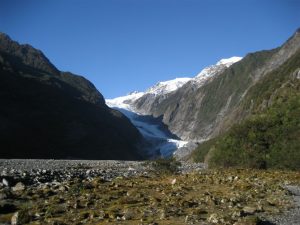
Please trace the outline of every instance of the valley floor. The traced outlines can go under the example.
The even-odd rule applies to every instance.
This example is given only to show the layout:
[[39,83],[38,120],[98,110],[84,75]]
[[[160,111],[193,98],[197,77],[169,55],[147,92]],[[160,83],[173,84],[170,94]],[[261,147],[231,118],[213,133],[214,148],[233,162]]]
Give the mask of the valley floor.
[[[105,161],[39,160],[0,160],[1,181],[0,186],[0,224],[109,224],[163,224],[237,224],[291,224],[299,222],[299,208],[292,208],[299,203],[300,173],[287,171],[267,171],[234,169],[220,170],[211,170],[203,169],[204,165],[200,164],[191,165],[185,164],[177,174],[163,174],[149,163],[139,162]],[[283,213],[288,211],[288,215]]]

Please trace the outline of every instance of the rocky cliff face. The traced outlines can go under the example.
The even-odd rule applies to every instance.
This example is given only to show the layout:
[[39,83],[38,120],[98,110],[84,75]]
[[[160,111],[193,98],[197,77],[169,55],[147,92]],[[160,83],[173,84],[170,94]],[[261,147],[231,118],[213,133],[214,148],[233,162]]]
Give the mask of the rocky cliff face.
[[272,50],[256,52],[248,54],[240,61],[235,63],[229,67],[220,67],[213,75],[206,79],[199,85],[193,80],[192,80],[176,90],[162,97],[155,97],[144,96],[133,103],[139,111],[159,117],[163,117],[163,122],[167,125],[171,132],[175,134],[184,140],[188,140],[201,141],[216,136],[247,116],[249,109],[241,109],[240,104],[250,88],[260,80],[268,73],[276,69],[285,62],[300,49],[300,33],[298,30],[289,40],[280,47]]
[[42,52],[28,45],[21,45],[11,39],[6,35],[0,32],[0,99],[1,103],[0,112],[0,158],[74,158],[97,159],[139,159],[143,157],[136,147],[142,141],[142,137],[138,131],[127,118],[117,111],[107,107],[101,94],[94,85],[83,77],[67,72],[61,72],[46,58]]
[[233,167],[264,168],[289,169],[300,170],[300,163],[300,104],[300,48],[295,53],[276,69],[272,70],[265,74],[250,87],[243,98],[235,109],[222,120],[223,126],[229,128],[214,138],[199,145],[191,156],[195,161],[206,162],[212,167]]

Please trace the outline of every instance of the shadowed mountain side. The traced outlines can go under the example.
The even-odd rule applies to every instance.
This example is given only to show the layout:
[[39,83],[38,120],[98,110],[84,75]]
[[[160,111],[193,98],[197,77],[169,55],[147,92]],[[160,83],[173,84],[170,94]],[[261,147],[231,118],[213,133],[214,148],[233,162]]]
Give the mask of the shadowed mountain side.
[[[102,159],[122,159],[131,160],[144,158],[136,147],[143,141],[142,136],[126,117],[119,112],[106,106],[103,98],[91,82],[80,76],[58,71],[49,61],[40,51],[25,46],[28,51],[23,52],[24,47],[8,39],[6,35],[0,34],[0,100],[1,104],[0,111],[0,158],[54,158],[58,159],[67,158]],[[40,53],[37,58],[35,53]]]

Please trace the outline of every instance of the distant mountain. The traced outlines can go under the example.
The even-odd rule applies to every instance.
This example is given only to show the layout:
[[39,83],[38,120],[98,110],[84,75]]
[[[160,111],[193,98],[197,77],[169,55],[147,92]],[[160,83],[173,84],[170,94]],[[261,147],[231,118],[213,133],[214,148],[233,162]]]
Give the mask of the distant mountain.
[[28,45],[21,45],[9,38],[6,34],[0,33],[0,150],[0,158],[59,158],[110,159],[140,159],[144,156],[138,149],[138,145],[144,140],[139,132],[123,114],[106,106],[103,97],[93,84],[83,77],[67,72],[61,72],[48,60],[42,52]]
[[144,92],[133,92],[128,95],[120,97],[113,99],[107,99],[106,101],[111,107],[124,108],[128,110],[133,111],[140,114],[149,115],[154,115],[156,118],[162,115],[166,116],[162,113],[158,112],[162,106],[162,102],[164,102],[180,90],[198,89],[205,84],[210,81],[217,75],[221,73],[233,64],[241,60],[241,57],[232,57],[227,59],[223,59],[219,61],[214,65],[209,66],[205,68],[198,74],[193,78],[176,78],[172,80],[159,82],[155,85]]
[[128,94],[128,95],[112,99],[106,99],[106,102],[109,106],[117,109],[124,113],[136,126],[150,143],[154,143],[152,147],[152,154],[156,153],[156,148],[164,156],[170,156],[174,151],[179,154],[183,153],[184,154],[192,150],[196,147],[195,143],[181,140],[169,131],[166,134],[164,131],[169,128],[162,121],[160,116],[156,116],[150,120],[149,118],[141,123],[141,118],[146,115],[152,116],[153,112],[160,107],[161,102],[163,102],[183,87],[192,86],[195,88],[199,88],[207,82],[214,78],[213,77],[222,72],[233,64],[242,59],[241,57],[232,57],[230,58],[221,60],[214,65],[204,68],[198,75],[193,78],[176,78],[172,80],[159,82],[155,85],[144,92],[133,92]]
[[134,103],[139,99],[145,96],[153,96],[159,98],[175,90],[176,90],[190,80],[192,78],[177,78],[173,80],[160,82],[155,85],[144,92],[139,92],[135,91],[128,94],[128,95],[112,99],[106,99],[107,105],[118,110],[128,117],[135,126],[136,126],[147,141],[147,145],[143,147],[145,152],[146,151],[149,158],[154,158],[162,156],[164,157],[168,157],[172,155],[174,151],[180,148],[186,148],[189,142],[182,141],[172,134],[162,122],[159,118],[153,118],[152,116],[144,115],[137,111],[134,107]]
[[[215,65],[204,69],[200,74],[176,90],[165,95],[160,96],[148,95],[144,95],[133,102],[132,107],[138,112],[156,117],[162,117],[163,122],[168,126],[169,130],[183,140],[200,142],[215,137],[228,129],[234,124],[244,119],[250,113],[245,109],[241,109],[240,105],[250,88],[254,85],[268,73],[276,69],[288,60],[291,56],[295,54],[300,47],[299,41],[300,37],[298,30],[289,40],[280,47],[272,50],[255,52],[247,55],[242,59],[238,58],[234,58],[227,60],[222,60]],[[229,65],[225,66],[228,61]]]
[[[150,115],[156,118],[160,118],[172,133],[184,141],[202,143],[203,141],[218,137],[226,132],[234,125],[245,121],[252,115],[255,110],[255,102],[259,99],[266,93],[275,93],[279,90],[271,86],[276,83],[278,89],[281,85],[285,85],[283,78],[290,77],[290,74],[295,74],[299,66],[295,58],[293,62],[290,60],[298,54],[300,47],[300,32],[298,29],[295,34],[281,46],[275,49],[255,52],[247,54],[244,58],[236,57],[221,60],[217,63],[202,70],[196,77],[189,79],[169,91],[144,92],[109,100],[110,102],[133,111],[145,115]],[[268,85],[261,85],[260,88],[255,89],[255,87],[273,74],[285,65],[284,75],[275,77],[273,82],[269,81]],[[258,107],[263,108],[267,106],[272,102],[272,98],[266,98]],[[161,85],[157,85],[147,90],[153,90],[157,87],[168,90],[167,86]],[[185,150],[180,152],[181,156],[185,155],[189,152]],[[177,80],[164,82],[164,84],[171,84]],[[291,80],[287,83],[297,82]],[[268,90],[264,89],[268,86]]]

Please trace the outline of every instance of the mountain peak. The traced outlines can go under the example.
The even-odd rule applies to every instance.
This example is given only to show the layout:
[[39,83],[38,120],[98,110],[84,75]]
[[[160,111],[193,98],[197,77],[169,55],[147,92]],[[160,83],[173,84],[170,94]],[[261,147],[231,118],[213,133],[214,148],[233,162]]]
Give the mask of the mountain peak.
[[220,73],[221,72],[226,68],[230,67],[233,64],[241,60],[243,58],[241,57],[233,56],[233,57],[221,59],[214,65],[209,66],[204,68],[200,73],[196,75],[195,80],[195,81],[199,83],[199,82],[204,83],[207,79],[208,78]]
[[186,83],[191,80],[191,78],[185,77],[181,78],[176,78],[172,80],[158,82],[158,83],[147,90],[146,93],[155,94],[155,95],[158,94],[160,95],[169,93],[175,90],[176,90],[182,86]]
[[241,60],[242,58],[243,57],[234,56],[233,57],[221,59],[222,60],[218,61],[216,65],[226,65],[224,66],[228,67],[237,62]]
[[2,32],[0,32],[0,39],[3,39],[12,41],[10,37],[6,34]]
[[59,74],[59,70],[55,67],[43,53],[43,52],[35,48],[28,44],[20,44],[16,41],[12,40],[8,35],[2,32],[0,32],[0,52],[6,54],[12,55],[16,57],[23,63],[28,66],[35,68],[48,73],[51,74]]

